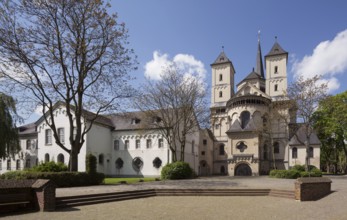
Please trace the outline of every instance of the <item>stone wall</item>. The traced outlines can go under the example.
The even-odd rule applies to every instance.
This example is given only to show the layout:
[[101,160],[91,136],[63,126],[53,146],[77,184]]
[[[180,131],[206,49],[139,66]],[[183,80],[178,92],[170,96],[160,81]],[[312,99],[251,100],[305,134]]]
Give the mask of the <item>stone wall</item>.
[[312,201],[317,200],[331,193],[331,182],[332,182],[329,178],[323,177],[310,177],[308,178],[298,178],[295,183],[295,198],[296,200],[305,201]]

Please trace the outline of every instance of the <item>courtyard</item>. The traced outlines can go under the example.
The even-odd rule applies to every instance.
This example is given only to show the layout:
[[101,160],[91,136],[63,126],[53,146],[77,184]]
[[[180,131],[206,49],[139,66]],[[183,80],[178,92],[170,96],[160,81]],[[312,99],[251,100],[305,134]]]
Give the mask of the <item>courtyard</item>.
[[[300,202],[290,199],[265,196],[254,197],[226,196],[190,196],[154,197],[84,206],[77,206],[72,208],[62,209],[52,212],[39,212],[23,214],[9,215],[4,217],[4,219],[78,219],[346,219],[347,213],[346,207],[347,201],[347,176],[329,176],[332,180],[332,188],[333,192],[329,195],[317,201],[309,202]],[[294,180],[278,179],[274,179],[263,176],[261,177],[250,177],[246,178],[234,177],[223,177],[201,178],[191,180],[173,181],[164,181],[143,183],[128,185],[100,186],[68,188],[63,188],[57,189],[56,196],[90,194],[117,191],[157,188],[255,188],[287,189],[290,190],[294,188]]]

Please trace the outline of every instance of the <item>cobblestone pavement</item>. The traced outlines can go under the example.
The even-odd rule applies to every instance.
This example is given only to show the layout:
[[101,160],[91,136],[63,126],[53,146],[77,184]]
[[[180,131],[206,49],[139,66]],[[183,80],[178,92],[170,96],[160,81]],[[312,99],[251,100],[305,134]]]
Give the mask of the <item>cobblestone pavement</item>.
[[[93,205],[83,206],[60,210],[53,212],[40,212],[9,216],[4,217],[4,219],[23,219],[27,220],[52,219],[81,219],[85,220],[90,219],[178,219],[182,220],[189,219],[278,219],[322,220],[329,219],[343,220],[347,219],[347,176],[342,176],[338,177],[329,177],[333,180],[332,187],[333,193],[317,201],[309,202],[300,202],[289,199],[265,196],[255,197],[228,197],[200,196],[193,197],[189,196],[185,197],[154,197],[143,199],[130,200]],[[181,181],[168,181],[136,184],[134,185],[100,186],[58,189],[57,192],[61,196],[68,194],[78,194],[82,192],[89,193],[129,190],[154,188],[152,187],[163,188],[177,187],[186,188],[259,188],[284,189],[294,189],[294,180],[271,179],[266,177],[236,178],[227,177],[215,177]]]

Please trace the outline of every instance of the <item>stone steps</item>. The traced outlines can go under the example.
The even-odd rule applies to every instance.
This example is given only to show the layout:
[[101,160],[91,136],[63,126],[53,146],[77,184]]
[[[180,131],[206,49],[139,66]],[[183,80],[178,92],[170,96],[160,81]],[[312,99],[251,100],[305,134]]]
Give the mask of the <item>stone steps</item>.
[[95,194],[85,195],[73,196],[57,197],[56,200],[56,207],[57,209],[61,208],[77,206],[88,205],[102,203],[110,202],[127,200],[132,199],[136,199],[149,197],[156,196],[156,194],[154,190],[139,190],[135,191],[129,191],[110,193]]
[[291,199],[295,199],[295,193],[293,189],[293,191],[287,190],[271,190],[269,194],[269,196],[276,197],[287,198]]

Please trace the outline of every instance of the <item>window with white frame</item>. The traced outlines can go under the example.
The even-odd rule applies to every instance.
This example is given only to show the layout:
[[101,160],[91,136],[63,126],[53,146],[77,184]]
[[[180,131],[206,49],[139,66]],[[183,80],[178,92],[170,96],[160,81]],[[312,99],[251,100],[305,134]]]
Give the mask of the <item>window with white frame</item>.
[[129,140],[125,140],[124,149],[126,149],[124,150],[129,149]]
[[45,144],[47,145],[51,145],[52,143],[52,130],[50,129],[46,129],[45,132]]
[[20,160],[18,158],[16,161],[16,170],[20,170],[21,168],[20,164]]
[[146,146],[147,148],[151,148],[152,146],[152,140],[151,139],[147,139]]
[[29,138],[26,142],[26,148],[27,150],[31,149],[31,141]]
[[45,162],[49,162],[50,158],[50,156],[47,152],[45,155]]
[[61,143],[64,144],[65,141],[64,128],[58,128],[57,132],[58,130],[58,136]]
[[140,149],[140,140],[138,140],[140,139],[136,140],[136,149]]
[[7,170],[11,170],[11,160],[9,158],[7,161]]
[[162,138],[158,140],[158,146],[159,148],[163,148],[164,146],[163,139]]
[[114,140],[114,150],[119,150],[119,140]]

